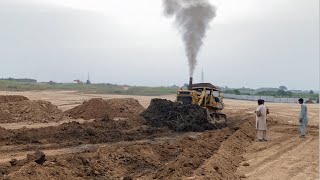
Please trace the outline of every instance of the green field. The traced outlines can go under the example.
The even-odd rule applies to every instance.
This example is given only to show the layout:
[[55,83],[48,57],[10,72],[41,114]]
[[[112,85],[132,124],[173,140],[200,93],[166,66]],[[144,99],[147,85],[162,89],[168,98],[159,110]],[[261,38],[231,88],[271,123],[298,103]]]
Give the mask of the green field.
[[70,90],[82,92],[87,93],[113,94],[134,95],[155,96],[162,95],[175,94],[177,89],[178,88],[166,87],[155,87],[133,86],[126,86],[107,84],[92,84],[86,85],[88,84],[65,83],[58,83],[51,85],[48,83],[36,83],[20,82],[5,80],[0,80],[0,91],[20,91],[43,90]]
[[[66,83],[58,83],[51,85],[48,83],[23,82],[19,82],[11,80],[0,80],[0,91],[21,91],[44,90],[64,90],[77,91],[85,93],[113,94],[131,95],[154,96],[173,94],[175,94],[178,87],[157,87],[135,86],[125,86],[109,84],[92,84],[86,85],[88,84]],[[242,91],[235,89],[229,89],[223,93],[230,94],[249,95],[269,96],[280,97],[309,98],[315,100],[319,98],[319,94],[299,93],[293,93],[289,91],[284,92],[279,94],[279,91],[271,92],[260,92],[258,93],[253,90],[249,92],[243,93]]]

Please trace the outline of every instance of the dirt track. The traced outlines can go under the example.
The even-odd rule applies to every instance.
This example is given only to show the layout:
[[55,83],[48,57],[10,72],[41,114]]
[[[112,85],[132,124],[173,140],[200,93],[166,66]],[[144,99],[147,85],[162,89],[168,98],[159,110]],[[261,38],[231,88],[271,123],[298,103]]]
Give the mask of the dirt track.
[[239,168],[238,173],[240,174],[244,174],[250,179],[272,179],[276,177],[276,179],[293,179],[297,180],[306,179],[315,179],[319,177],[319,144],[318,127],[309,127],[309,134],[306,139],[302,139],[297,135],[296,126],[286,125],[272,127],[270,130],[269,137],[269,142],[265,143],[255,142],[249,147],[244,155],[246,162],[251,165],[247,167],[243,166]]
[[[2,145],[0,149],[0,171],[14,179],[56,178],[61,179],[86,178],[108,179],[124,177],[146,179],[215,179],[238,179],[245,176],[249,179],[319,179],[319,137],[318,132],[319,110],[317,105],[309,105],[309,116],[311,126],[308,130],[306,139],[300,139],[296,124],[299,106],[295,104],[267,104],[271,111],[269,118],[269,142],[254,142],[254,129],[252,125],[254,118],[253,112],[257,104],[253,102],[226,100],[226,111],[232,123],[222,130],[210,131],[202,133],[175,133],[165,129],[154,129],[150,131],[141,120],[136,119],[132,124],[132,118],[116,121],[98,122],[78,120],[85,125],[72,123],[72,127],[78,130],[77,138],[72,139],[74,131],[64,130],[70,125],[61,125],[55,122],[31,124],[22,123],[8,124],[2,124],[2,127],[15,130],[0,130]],[[133,96],[97,95],[86,95],[74,92],[20,92],[15,94],[25,95],[31,100],[46,100],[57,106],[64,111],[72,108],[91,98],[128,98]],[[47,156],[47,162],[42,166],[24,161],[26,155],[36,149],[41,149]],[[153,97],[146,97],[134,96],[146,108]],[[8,162],[13,158],[20,160],[16,166],[8,166]],[[28,126],[39,130],[18,129],[24,126]],[[96,134],[90,131],[90,127],[96,128]],[[174,95],[160,98],[174,99]],[[11,92],[0,92],[0,94],[14,94]],[[250,166],[243,166],[246,162]],[[110,137],[115,137],[110,142]],[[94,141],[90,137],[94,135]]]

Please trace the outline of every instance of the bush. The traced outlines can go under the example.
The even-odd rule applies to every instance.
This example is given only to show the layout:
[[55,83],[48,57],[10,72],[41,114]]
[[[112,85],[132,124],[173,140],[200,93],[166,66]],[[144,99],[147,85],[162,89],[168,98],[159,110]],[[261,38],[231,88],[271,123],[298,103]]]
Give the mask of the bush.
[[17,86],[7,86],[8,89],[18,89]]

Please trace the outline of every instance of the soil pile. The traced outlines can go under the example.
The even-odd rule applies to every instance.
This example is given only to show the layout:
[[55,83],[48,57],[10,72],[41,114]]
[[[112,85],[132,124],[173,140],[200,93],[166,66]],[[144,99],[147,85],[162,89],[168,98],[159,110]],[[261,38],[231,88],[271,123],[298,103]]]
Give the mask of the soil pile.
[[63,115],[62,111],[57,108],[57,106],[53,105],[49,102],[45,101],[36,101],[26,100],[24,101],[2,103],[0,107],[0,122],[3,123],[7,123],[28,122],[40,123],[51,122],[55,121],[53,122],[61,121],[63,116]]
[[27,97],[18,95],[0,95],[0,103],[16,102],[21,101],[29,100]]
[[67,111],[64,113],[73,118],[94,119],[105,118],[106,116],[111,118],[112,119],[117,117],[120,118],[129,118],[134,115],[140,114],[144,109],[142,105],[139,104],[138,100],[132,98],[118,99],[114,99],[104,100],[100,98],[95,98],[88,101],[86,101],[81,105]]
[[305,101],[306,104],[314,104],[314,102],[313,101],[309,99],[310,100]]
[[143,112],[145,108],[140,104],[138,100],[131,98],[125,98],[121,99],[110,99],[106,100],[106,102],[109,106],[111,108],[107,110],[108,115],[112,118],[121,117],[125,117],[129,118],[133,115],[137,115],[142,113]]
[[[249,145],[253,139],[255,134],[254,123],[244,123],[235,130],[227,127],[221,130],[209,131],[202,133],[186,133],[175,136],[162,136],[158,139],[149,140],[113,143],[101,148],[88,151],[82,153],[68,154],[60,156],[50,157],[46,157],[47,161],[41,166],[33,162],[28,162],[18,161],[16,166],[4,167],[3,172],[8,175],[9,179],[25,178],[36,179],[52,178],[85,179],[189,179],[240,179],[235,173],[236,168],[242,160],[241,153],[245,152],[245,147]],[[98,131],[91,140],[96,138],[102,132]],[[52,135],[54,138],[57,134]]]
[[108,115],[107,114],[106,110],[109,108],[108,105],[103,99],[99,98],[94,98],[90,100],[83,102],[83,104],[71,109],[66,111],[66,112],[64,113],[73,118],[91,119],[104,118]]
[[8,175],[5,179],[12,180],[25,180],[44,179],[76,179],[73,175],[71,171],[66,168],[54,165],[54,164],[45,163],[45,166],[40,165],[34,162],[31,162],[15,172],[12,173]]
[[12,117],[10,113],[1,109],[1,104],[0,107],[0,122],[2,123],[7,121],[12,120]]
[[72,145],[85,144],[109,143],[111,142],[128,141],[153,138],[165,134],[170,134],[169,129],[164,129],[141,126],[136,126],[136,124],[144,124],[142,117],[137,117],[136,119],[122,120],[115,121],[110,119],[98,120],[81,124],[76,122],[65,123],[59,126],[54,126],[35,129],[26,129],[26,128],[15,130],[4,130],[0,129],[0,146],[5,145],[14,145],[18,144],[23,145],[29,145],[54,144],[59,147],[64,147]]
[[142,115],[150,125],[157,127],[168,127],[173,130],[178,132],[185,131],[183,132],[191,131],[198,132],[207,130],[211,130],[215,127],[207,120],[207,113],[205,109],[197,105],[183,105],[183,104],[163,99],[152,99],[150,104],[148,108],[142,113]]
[[196,171],[195,175],[196,179],[240,179],[235,173],[240,163],[240,162],[244,160],[241,154],[245,152],[245,148],[250,145],[254,140],[256,132],[254,126],[254,122],[247,122],[241,125],[240,129],[235,132],[225,141],[221,145],[217,153],[211,157]]

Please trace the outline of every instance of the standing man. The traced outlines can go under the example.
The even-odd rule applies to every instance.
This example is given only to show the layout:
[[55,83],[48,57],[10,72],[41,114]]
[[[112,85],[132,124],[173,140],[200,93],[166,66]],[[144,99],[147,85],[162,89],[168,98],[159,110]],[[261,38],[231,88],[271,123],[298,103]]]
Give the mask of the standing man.
[[[267,111],[267,115],[270,114],[269,109],[267,106],[265,106],[267,110],[266,113]],[[265,102],[262,98],[263,105],[265,105]]]
[[306,104],[304,104],[304,101],[301,97],[298,101],[300,105],[301,103],[301,109],[299,117],[299,123],[301,136],[299,137],[304,138],[305,138],[305,129],[308,123],[308,119],[307,108]]
[[256,121],[257,137],[260,142],[263,141],[267,141],[266,136],[267,124],[266,120],[267,116],[267,109],[265,105],[264,104],[264,100],[260,99],[258,101],[258,106],[255,112],[256,116]]

